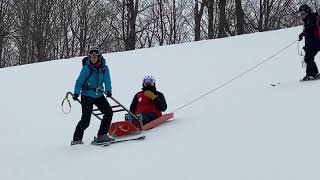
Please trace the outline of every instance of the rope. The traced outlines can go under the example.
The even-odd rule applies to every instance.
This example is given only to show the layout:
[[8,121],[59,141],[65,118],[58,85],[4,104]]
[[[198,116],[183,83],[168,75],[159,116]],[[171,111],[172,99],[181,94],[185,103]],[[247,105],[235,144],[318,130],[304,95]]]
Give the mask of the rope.
[[[73,94],[71,92],[67,92],[66,95],[61,104],[61,106],[63,113],[67,114],[71,112],[71,104],[69,99],[68,98],[69,93],[72,97]],[[65,112],[63,106],[65,101],[67,101],[70,109],[68,109],[70,110],[66,112],[66,110]]]
[[297,49],[299,56],[302,56],[303,57],[301,63],[301,67],[304,68],[306,67],[306,63],[305,63],[304,59],[303,55],[304,57],[303,53],[303,50],[302,49],[304,48],[300,49],[300,41],[298,41],[297,45]]
[[229,84],[235,80],[238,79],[244,75],[255,69],[271,59],[282,52],[287,49],[299,40],[295,40],[295,41],[284,48],[277,52],[276,53],[265,60],[252,67],[248,69],[244,72],[236,76],[230,80],[226,82],[214,89],[206,93],[184,105],[174,110],[173,112],[176,112],[197,101],[214,92]]
[[303,53],[302,48],[300,51],[300,41],[298,41],[297,45],[297,49],[298,53],[300,56],[304,56]]

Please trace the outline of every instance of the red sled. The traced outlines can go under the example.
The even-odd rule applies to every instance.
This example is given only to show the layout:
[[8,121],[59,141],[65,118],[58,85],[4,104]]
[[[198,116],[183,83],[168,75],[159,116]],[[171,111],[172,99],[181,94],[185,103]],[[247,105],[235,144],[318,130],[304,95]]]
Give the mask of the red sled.
[[169,114],[165,114],[158,118],[152,121],[147,124],[143,125],[141,129],[137,127],[132,123],[128,121],[123,121],[112,123],[109,129],[109,133],[111,136],[118,137],[132,135],[141,133],[142,131],[146,131],[158,126],[165,122],[173,120],[174,116],[173,113],[167,113]]

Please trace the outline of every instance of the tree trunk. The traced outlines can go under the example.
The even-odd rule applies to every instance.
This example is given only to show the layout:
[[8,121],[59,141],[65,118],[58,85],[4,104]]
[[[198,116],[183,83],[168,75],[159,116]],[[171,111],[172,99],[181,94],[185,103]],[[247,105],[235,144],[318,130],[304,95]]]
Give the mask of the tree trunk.
[[235,0],[236,7],[236,11],[237,25],[237,33],[238,35],[243,34],[244,34],[244,22],[245,24],[244,17],[244,12],[243,12],[241,0]]
[[219,3],[219,17],[218,36],[220,38],[226,37],[226,32],[225,32],[227,24],[226,19],[225,9],[226,5],[226,0],[220,0]]
[[[195,0],[194,12],[195,28],[194,30],[195,34],[195,41],[197,41],[201,40],[201,21],[202,17],[205,4],[203,2],[201,3],[197,1],[199,0]],[[200,10],[199,7],[199,3],[200,5]]]
[[213,21],[214,14],[213,16],[214,10],[213,6],[214,0],[208,0],[208,7],[207,5],[208,11],[208,39],[213,39],[214,37]]
[[80,14],[81,12],[79,19],[80,17],[80,23],[79,42],[80,45],[79,54],[81,56],[85,55],[85,49],[87,42],[88,24],[88,7],[90,3],[91,2],[86,2],[86,0],[82,0],[80,8]]
[[[126,3],[124,3],[125,0],[123,0],[123,13],[122,11],[123,21],[123,27],[125,47],[126,50],[133,50],[135,49],[136,39],[136,21],[138,10],[139,0],[128,0],[128,2]],[[127,12],[125,12],[125,9],[127,9]],[[127,24],[125,23],[126,21],[127,23]],[[127,18],[126,16],[127,13]]]
[[177,19],[176,10],[177,12],[176,7],[176,0],[173,0],[173,9],[172,7],[173,11],[172,9],[173,13],[172,11],[173,15],[173,41],[172,39],[171,44],[175,44],[177,40]]
[[164,43],[164,33],[165,35],[164,29],[164,25],[163,10],[163,2],[162,0],[158,0],[159,10],[158,14],[159,12],[160,21],[160,35],[159,44],[161,47]]
[[4,67],[3,51],[3,39],[0,35],[0,68]]
[[261,32],[263,31],[263,24],[264,10],[264,0],[260,0],[259,9],[260,12],[258,22],[258,31]]

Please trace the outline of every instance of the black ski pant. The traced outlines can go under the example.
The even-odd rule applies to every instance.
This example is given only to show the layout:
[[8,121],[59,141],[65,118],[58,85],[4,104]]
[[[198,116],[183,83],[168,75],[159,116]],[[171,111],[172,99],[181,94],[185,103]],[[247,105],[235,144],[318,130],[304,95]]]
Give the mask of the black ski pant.
[[74,141],[81,140],[82,140],[84,133],[85,129],[89,126],[93,108],[93,105],[96,105],[103,115],[103,119],[102,119],[98,133],[98,135],[100,135],[107,134],[112,120],[113,112],[111,107],[107,100],[104,96],[102,96],[98,98],[94,98],[85,96],[81,96],[82,114],[81,119],[76,127],[73,138]]
[[311,76],[313,77],[318,74],[318,69],[316,64],[314,60],[316,55],[318,51],[317,49],[307,49],[306,52],[304,60],[306,64],[306,76]]
[[[154,120],[158,118],[159,118],[156,113],[150,112],[148,112],[144,113],[140,113],[135,115],[139,118],[140,115],[140,120],[142,120],[142,125],[145,125]],[[134,117],[131,117],[132,121],[132,122],[136,127],[140,127],[140,123],[136,120],[135,121]]]
[[157,114],[155,113],[149,112],[145,112],[147,113],[141,113],[142,119],[142,124],[144,125],[158,118]]

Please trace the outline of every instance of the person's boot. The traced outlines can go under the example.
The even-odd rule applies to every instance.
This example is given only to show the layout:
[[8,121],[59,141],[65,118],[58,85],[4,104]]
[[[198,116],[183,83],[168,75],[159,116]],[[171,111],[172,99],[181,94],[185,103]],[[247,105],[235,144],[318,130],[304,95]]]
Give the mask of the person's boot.
[[312,80],[315,78],[311,76],[306,76],[308,75],[304,76],[301,80],[301,81],[305,81]]
[[143,125],[143,119],[142,114],[138,113],[140,114],[136,114],[136,117],[139,119],[132,118],[132,122],[137,128],[141,129]]
[[71,146],[80,144],[84,144],[82,140],[78,140],[74,141],[75,140],[71,141]]
[[114,138],[108,135],[108,134],[105,134],[101,135],[97,135],[99,136],[95,137],[94,142],[99,143],[105,143],[109,142],[114,141]]

